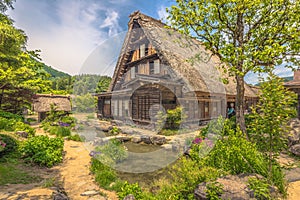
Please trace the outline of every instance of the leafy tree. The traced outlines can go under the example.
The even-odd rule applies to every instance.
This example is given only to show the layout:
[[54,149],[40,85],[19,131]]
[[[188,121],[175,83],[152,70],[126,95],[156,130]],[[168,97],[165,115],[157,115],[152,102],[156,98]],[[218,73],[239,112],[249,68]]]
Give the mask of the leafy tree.
[[204,46],[220,57],[221,61],[227,65],[222,68],[230,71],[228,73],[234,76],[237,84],[236,88],[237,92],[236,99],[236,116],[237,123],[242,131],[246,134],[245,118],[243,113],[245,106],[244,91],[244,77],[249,71],[258,72],[266,72],[270,70],[275,66],[284,63],[293,63],[299,66],[299,59],[297,59],[297,54],[299,56],[300,33],[299,29],[300,25],[299,15],[300,5],[300,1],[287,0],[198,0],[176,0],[177,4],[168,9],[169,17],[172,26],[182,31],[183,33],[191,35],[202,41]]
[[9,8],[13,8],[13,6],[12,5],[15,0],[0,0],[0,12],[2,12],[2,13],[9,9]]
[[51,82],[46,80],[48,76],[41,68],[41,63],[37,51],[27,51],[25,47],[27,38],[24,32],[14,27],[12,20],[3,14],[0,14],[0,109],[16,113],[21,112],[22,108],[30,104],[32,94],[37,92],[41,93],[49,90]]
[[251,139],[256,142],[260,150],[265,153],[268,158],[269,162],[269,171],[271,177],[272,175],[272,168],[275,158],[277,158],[280,152],[286,147],[287,141],[287,132],[289,129],[288,122],[292,116],[294,116],[296,111],[295,110],[294,105],[296,102],[296,95],[290,91],[287,90],[283,85],[283,80],[270,72],[266,80],[263,80],[261,86],[261,93],[259,103],[256,108],[250,116],[251,120],[249,126],[249,131]]

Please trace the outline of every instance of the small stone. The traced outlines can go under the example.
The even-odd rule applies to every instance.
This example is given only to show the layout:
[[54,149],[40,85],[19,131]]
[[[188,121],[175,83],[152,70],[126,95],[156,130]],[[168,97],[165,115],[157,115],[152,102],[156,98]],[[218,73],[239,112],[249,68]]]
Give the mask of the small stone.
[[130,194],[126,196],[122,199],[125,200],[135,200],[135,199],[134,195]]
[[99,194],[99,191],[91,190],[93,191],[87,191],[79,195],[84,196],[94,196]]

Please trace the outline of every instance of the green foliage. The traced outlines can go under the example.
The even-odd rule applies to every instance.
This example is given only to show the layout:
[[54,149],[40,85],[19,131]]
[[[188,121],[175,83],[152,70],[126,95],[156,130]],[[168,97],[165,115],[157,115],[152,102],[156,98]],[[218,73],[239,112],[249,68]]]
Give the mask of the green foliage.
[[283,85],[283,80],[271,73],[270,72],[267,81],[263,81],[261,85],[261,94],[259,102],[250,117],[252,119],[248,129],[250,137],[252,141],[256,142],[260,150],[268,155],[270,162],[277,157],[280,152],[287,146],[287,134],[289,130],[288,122],[294,114],[295,110],[294,105],[296,102],[296,95],[286,89]]
[[77,112],[84,112],[88,113],[90,112],[94,112],[95,108],[95,98],[90,94],[88,93],[80,96],[76,96],[73,100],[74,107]]
[[101,154],[97,156],[97,159],[101,160],[99,161],[107,165],[111,166],[127,158],[128,155],[126,150],[124,146],[123,146],[121,142],[115,139],[111,139],[113,140],[108,141],[108,143],[102,146],[100,146],[96,147],[96,151],[99,152],[101,152]]
[[70,136],[71,134],[70,128],[66,127],[58,126],[50,126],[48,130],[49,133],[55,135],[59,137],[63,137]]
[[71,135],[67,137],[68,140],[79,141],[77,142],[82,142],[85,140],[81,137],[80,136],[79,134],[73,134],[75,135]]
[[8,119],[13,119],[17,121],[23,121],[24,119],[21,115],[15,114],[8,112],[7,112],[0,110],[0,117]]
[[[300,1],[283,0],[263,1],[255,0],[251,1],[237,0],[234,1],[228,0],[217,1],[213,0],[176,0],[176,4],[166,10],[169,14],[168,18],[173,28],[178,29],[183,33],[190,35],[199,39],[206,48],[219,57],[224,64],[222,67],[226,73],[235,77],[237,88],[237,96],[236,109],[238,125],[245,134],[244,117],[243,113],[238,111],[245,107],[244,90],[244,77],[249,72],[267,72],[271,70],[276,66],[283,64],[290,65],[295,67],[299,66],[299,61],[298,57],[299,53],[300,32],[298,30],[300,23],[298,11],[300,8]],[[200,60],[200,62],[205,62],[209,56],[202,53],[192,56],[191,61]]]
[[45,166],[50,167],[61,162],[62,162],[62,157],[64,141],[60,138],[50,138],[47,136],[35,136],[37,137],[32,137],[22,143],[20,147],[20,151],[24,159],[29,162],[33,162],[37,164]]
[[93,94],[91,93],[95,93],[106,92],[110,83],[111,79],[110,77],[106,76],[95,75],[87,74],[80,74],[82,75],[77,75],[72,77],[73,85],[73,94],[81,96],[85,95],[88,93]]
[[169,136],[176,135],[179,133],[178,130],[164,129],[162,129],[159,133],[159,135]]
[[115,171],[108,166],[99,161],[98,159],[92,158],[91,169],[92,173],[94,173],[96,182],[102,187],[106,189],[110,189],[110,184],[116,181],[117,179],[117,175]]
[[120,133],[121,131],[117,126],[113,126],[111,130],[108,132],[114,135],[116,135]]
[[19,143],[18,142],[14,137],[7,134],[0,134],[0,140],[4,145],[5,143],[5,146],[1,152],[0,150],[0,158],[4,156],[5,155],[15,152],[18,148]]
[[270,184],[266,182],[268,181],[264,179],[250,178],[249,177],[248,182],[249,188],[254,191],[254,195],[256,199],[261,200],[267,199],[271,199],[270,188]]
[[237,131],[236,133],[232,133],[222,139],[218,140],[213,148],[210,152],[200,163],[205,165],[210,166],[227,171],[232,174],[251,173],[256,173],[268,178],[271,183],[277,186],[279,190],[282,194],[286,194],[286,184],[284,179],[284,175],[281,168],[277,162],[273,160],[272,163],[272,168],[271,168],[273,176],[271,178],[269,175],[269,163],[262,153],[257,150],[255,143],[249,141],[242,135],[241,131]]
[[1,0],[0,3],[0,12],[4,13],[4,12],[10,8],[14,8],[13,7],[12,5],[15,0]]
[[49,74],[50,74],[52,78],[62,78],[62,77],[66,78],[70,78],[72,77],[68,74],[64,72],[60,71],[59,71],[55,69],[50,66],[48,66],[45,64],[43,64],[43,70],[44,70]]
[[202,166],[189,159],[182,158],[182,159],[178,161],[175,165],[171,167],[170,171],[171,179],[167,180],[168,179],[158,181],[154,184],[160,189],[156,193],[154,199],[194,199],[194,190],[199,183],[206,181],[213,181],[218,177],[223,174],[223,172],[212,167]]
[[235,121],[234,121],[230,119],[225,119],[221,116],[219,116],[218,119],[214,119],[209,122],[206,127],[202,128],[200,133],[202,137],[207,137],[208,134],[210,134],[218,136],[225,136],[235,131]]
[[223,185],[217,182],[211,182],[206,185],[206,197],[211,200],[219,200],[221,199],[220,196],[223,192]]
[[8,119],[1,117],[0,118],[0,130],[10,131],[14,131],[14,126],[16,122],[14,119]]
[[250,173],[256,173],[260,174],[265,175],[267,171],[267,164],[262,154],[257,150],[256,145],[248,141],[243,137],[241,132],[239,130],[237,133],[229,135],[221,140],[218,140],[212,150],[205,159],[205,163],[210,166],[230,172],[231,174]]
[[0,106],[1,110],[9,111],[15,113],[21,113],[24,107],[30,107],[31,98],[33,93],[38,93],[45,92],[50,90],[50,81],[47,80],[47,74],[43,71],[41,71],[41,65],[37,51],[27,51],[25,48],[27,38],[23,31],[14,27],[12,20],[7,17],[6,15],[0,14],[0,36],[1,40],[0,45],[0,86],[1,90],[0,99]]
[[36,132],[34,128],[33,128],[29,125],[22,122],[16,122],[14,125],[14,130],[17,131],[24,131],[28,133],[28,137],[32,137],[35,136],[35,132]]
[[166,114],[161,111],[159,111],[156,117],[157,117],[157,126],[159,130],[166,129],[170,129],[175,130],[179,129],[181,123],[185,120],[186,116],[183,112],[183,108],[181,107],[176,107],[177,108],[171,110],[167,110]]
[[124,199],[127,195],[131,194],[134,195],[135,199],[144,199],[143,197],[143,193],[141,188],[138,183],[130,184],[129,184],[126,180],[124,184],[122,188],[121,186],[121,190],[122,191],[118,192],[118,196],[120,199]]
[[41,180],[41,178],[36,174],[27,173],[29,172],[23,169],[25,168],[19,167],[20,164],[22,164],[18,161],[17,163],[4,162],[0,162],[0,185],[3,186],[9,184],[26,184],[40,182]]

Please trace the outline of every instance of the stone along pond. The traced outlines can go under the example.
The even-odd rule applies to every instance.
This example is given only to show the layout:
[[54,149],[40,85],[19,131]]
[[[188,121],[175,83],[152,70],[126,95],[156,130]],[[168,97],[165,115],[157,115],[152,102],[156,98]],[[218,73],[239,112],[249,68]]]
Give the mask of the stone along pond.
[[180,139],[180,140],[173,137],[169,139],[163,136],[157,135],[145,130],[134,130],[129,127],[121,127],[121,132],[127,134],[111,134],[106,129],[89,126],[78,132],[80,136],[84,137],[87,150],[91,152],[96,151],[97,147],[107,144],[110,140],[119,140],[125,147],[127,155],[125,159],[120,162],[118,162],[112,167],[116,170],[119,177],[123,180],[133,183],[137,182],[142,186],[148,186],[156,180],[167,175],[168,168],[167,167],[171,165],[182,155],[184,143],[187,137],[193,138],[194,135],[187,136]]

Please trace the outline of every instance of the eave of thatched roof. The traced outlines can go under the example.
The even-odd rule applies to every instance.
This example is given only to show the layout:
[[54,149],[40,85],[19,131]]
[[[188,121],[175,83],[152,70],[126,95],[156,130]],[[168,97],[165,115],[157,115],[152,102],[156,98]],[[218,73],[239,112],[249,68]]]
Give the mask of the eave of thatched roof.
[[47,112],[51,110],[51,105],[55,105],[57,111],[64,111],[69,112],[71,111],[71,107],[70,96],[61,95],[43,94],[36,94],[33,98],[33,110],[36,112]]
[[[192,91],[197,91],[213,93],[221,93],[229,95],[236,95],[236,84],[233,77],[230,77],[221,70],[222,68],[226,67],[215,54],[214,55],[208,50],[196,39],[183,35],[175,30],[165,28],[165,24],[160,21],[145,15],[138,11],[130,14],[130,20],[128,24],[128,30],[114,73],[111,84],[109,88],[109,92],[113,91],[114,86],[118,80],[118,75],[124,71],[126,60],[128,57],[128,53],[130,49],[129,45],[131,37],[133,33],[134,23],[138,23],[149,41],[155,48],[160,59],[167,61],[172,70],[181,78],[183,79],[188,87]],[[245,83],[245,96],[252,97],[257,97],[257,92]],[[229,84],[223,84],[221,79],[228,79]]]

